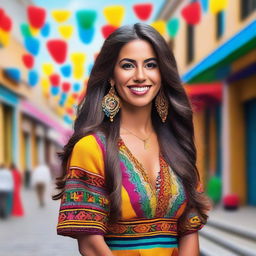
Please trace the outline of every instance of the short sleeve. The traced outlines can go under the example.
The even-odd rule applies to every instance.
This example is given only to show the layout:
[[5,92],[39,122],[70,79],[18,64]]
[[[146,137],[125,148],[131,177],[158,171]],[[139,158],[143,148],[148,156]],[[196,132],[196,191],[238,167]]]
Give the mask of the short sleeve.
[[74,147],[71,155],[69,167],[68,169],[64,193],[61,200],[57,229],[57,233],[60,235],[75,237],[82,235],[88,235],[93,234],[104,235],[106,232],[106,228],[108,220],[109,206],[109,200],[106,191],[104,175],[104,166],[103,153],[97,141],[93,135],[89,135],[78,141]]
[[[196,209],[192,208],[188,211],[188,213],[185,219],[185,224],[181,225],[184,227],[180,228],[178,226],[178,231],[179,237],[181,237],[198,231],[203,228],[203,227],[205,224]],[[203,187],[201,183],[199,183],[196,190],[197,190],[198,193],[203,193]]]

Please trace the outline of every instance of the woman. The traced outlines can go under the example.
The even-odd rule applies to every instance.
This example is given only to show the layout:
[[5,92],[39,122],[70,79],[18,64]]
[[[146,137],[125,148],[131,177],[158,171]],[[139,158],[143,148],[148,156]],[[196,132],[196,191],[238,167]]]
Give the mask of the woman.
[[137,23],[119,28],[106,39],[93,67],[88,83],[87,94],[79,107],[73,135],[62,153],[63,176],[57,182],[58,188],[63,190],[54,199],[62,198],[57,230],[59,235],[71,236],[78,240],[79,250],[82,255],[94,256],[125,255],[159,255],[163,256],[178,255],[198,255],[199,251],[197,230],[206,222],[207,215],[205,213],[207,207],[203,200],[203,194],[198,192],[199,178],[195,164],[196,154],[193,138],[192,110],[180,81],[175,60],[166,43],[159,33],[149,25]]

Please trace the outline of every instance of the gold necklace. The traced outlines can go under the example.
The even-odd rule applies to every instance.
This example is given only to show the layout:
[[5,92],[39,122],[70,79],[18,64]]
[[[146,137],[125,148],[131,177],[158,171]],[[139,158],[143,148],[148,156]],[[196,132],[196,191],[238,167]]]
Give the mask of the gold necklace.
[[143,139],[141,138],[129,130],[123,127],[121,127],[130,133],[135,136],[142,141],[143,141],[144,145],[144,149],[147,150],[148,149],[150,144],[149,145],[149,140],[151,136],[151,134],[154,132],[151,132],[149,136],[147,137],[149,138]]

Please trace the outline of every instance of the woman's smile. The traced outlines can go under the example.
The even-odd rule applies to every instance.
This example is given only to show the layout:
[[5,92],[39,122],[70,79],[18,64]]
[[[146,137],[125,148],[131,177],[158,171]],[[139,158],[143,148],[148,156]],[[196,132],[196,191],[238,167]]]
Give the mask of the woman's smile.
[[129,90],[130,88],[131,93],[135,94],[133,95],[137,95],[141,96],[144,95],[149,91],[151,86],[128,86]]

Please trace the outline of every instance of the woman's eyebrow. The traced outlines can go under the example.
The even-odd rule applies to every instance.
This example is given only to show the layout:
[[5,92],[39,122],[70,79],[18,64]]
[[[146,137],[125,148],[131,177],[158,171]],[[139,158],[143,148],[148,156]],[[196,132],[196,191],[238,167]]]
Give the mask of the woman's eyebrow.
[[146,63],[153,60],[156,61],[157,61],[157,58],[154,57],[147,59],[143,62]]
[[[136,60],[128,58],[124,58],[120,60],[119,63],[123,62],[121,61],[126,61],[134,63],[136,63]],[[153,60],[156,61],[157,61],[157,58],[153,57],[151,58],[147,58],[149,59],[144,60],[144,63],[146,63]]]

